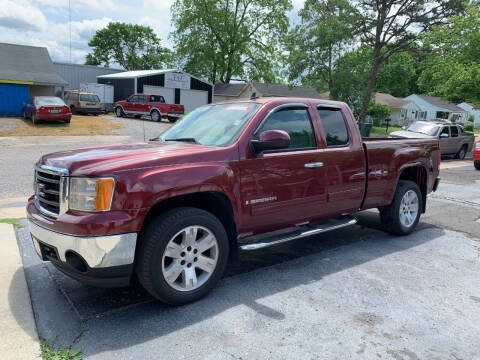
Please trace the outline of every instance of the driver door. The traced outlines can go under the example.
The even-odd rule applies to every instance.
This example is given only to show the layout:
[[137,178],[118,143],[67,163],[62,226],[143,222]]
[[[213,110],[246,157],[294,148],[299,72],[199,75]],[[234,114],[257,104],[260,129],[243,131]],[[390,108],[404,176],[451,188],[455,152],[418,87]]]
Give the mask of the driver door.
[[452,147],[450,133],[449,126],[442,126],[444,127],[440,130],[439,137],[440,149],[442,154],[447,154],[451,153],[451,149]]
[[126,100],[124,107],[124,111],[130,113],[136,112],[135,111],[135,104],[137,100],[137,96],[136,95],[132,95],[127,99]]
[[325,170],[322,166],[324,161],[322,151],[318,148],[311,116],[310,109],[305,105],[293,104],[280,106],[273,113],[269,113],[254,133],[254,138],[258,138],[260,133],[267,130],[284,130],[290,135],[291,141],[290,147],[286,149],[271,151],[260,156],[241,160],[241,186],[240,190],[244,219],[242,228],[252,233],[271,231],[312,220],[322,214],[326,201]]

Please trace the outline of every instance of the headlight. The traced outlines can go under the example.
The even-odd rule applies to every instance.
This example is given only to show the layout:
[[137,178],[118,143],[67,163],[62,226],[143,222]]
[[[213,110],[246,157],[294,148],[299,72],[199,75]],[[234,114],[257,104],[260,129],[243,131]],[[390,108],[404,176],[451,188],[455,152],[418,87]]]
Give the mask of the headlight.
[[69,203],[69,209],[83,211],[106,211],[110,210],[115,186],[115,180],[112,178],[88,178],[72,177],[70,180]]

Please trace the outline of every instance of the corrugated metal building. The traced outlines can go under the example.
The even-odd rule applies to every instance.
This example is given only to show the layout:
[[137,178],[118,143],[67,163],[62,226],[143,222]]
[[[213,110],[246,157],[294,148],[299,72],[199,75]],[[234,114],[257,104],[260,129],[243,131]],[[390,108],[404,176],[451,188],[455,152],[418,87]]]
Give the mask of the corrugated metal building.
[[54,67],[56,71],[67,83],[64,89],[74,89],[78,90],[80,87],[80,83],[97,83],[97,76],[117,73],[125,71],[123,69],[119,69],[107,68],[89,65],[85,65],[64,63],[54,62]]
[[55,87],[62,87],[67,84],[64,79],[56,73],[47,49],[42,47],[27,46],[3,43],[0,44],[0,116],[18,116],[22,114],[24,105],[30,97],[42,95],[54,95]]
[[213,98],[213,84],[176,69],[169,69],[165,70],[145,70],[131,71],[114,74],[99,76],[97,77],[98,83],[114,85],[114,101],[123,100],[135,93],[141,93],[158,95],[162,95],[167,103],[178,104],[184,105],[186,113],[198,107],[212,102]]

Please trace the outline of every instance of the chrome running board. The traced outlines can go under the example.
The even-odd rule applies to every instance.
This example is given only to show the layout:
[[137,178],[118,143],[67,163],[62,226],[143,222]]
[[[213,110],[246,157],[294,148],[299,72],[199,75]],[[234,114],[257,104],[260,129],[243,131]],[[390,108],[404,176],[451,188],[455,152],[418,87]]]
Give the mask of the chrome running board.
[[243,240],[239,247],[242,250],[256,250],[291,241],[294,240],[310,236],[345,227],[353,225],[357,223],[357,218],[346,216],[341,218],[328,220],[324,222],[313,223],[305,226],[301,226],[301,229],[295,228],[291,231],[286,232],[281,230],[281,231],[274,232],[269,236],[264,234],[251,237]]

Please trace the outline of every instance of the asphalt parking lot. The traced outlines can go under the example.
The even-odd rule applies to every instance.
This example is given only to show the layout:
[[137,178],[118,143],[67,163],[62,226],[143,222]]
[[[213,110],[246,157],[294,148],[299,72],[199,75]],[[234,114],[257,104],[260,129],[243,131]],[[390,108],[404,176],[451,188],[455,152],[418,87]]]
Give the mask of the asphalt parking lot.
[[[85,358],[92,359],[186,359],[356,359],[361,358],[410,359],[480,359],[480,333],[480,199],[480,172],[474,170],[470,160],[462,162],[448,160],[443,162],[442,182],[438,191],[429,198],[428,209],[415,233],[407,237],[393,237],[383,231],[376,210],[359,213],[359,225],[271,248],[241,254],[238,262],[230,264],[227,275],[207,298],[193,304],[176,308],[157,303],[138,285],[117,289],[102,289],[86,286],[66,277],[50,265],[39,260],[33,249],[26,225],[17,229],[17,238],[31,297],[37,329],[41,336],[60,345],[81,349]],[[2,176],[2,197],[29,194],[31,186],[30,163],[40,155],[61,148],[74,148],[85,145],[143,139],[143,130],[132,136],[121,134],[113,137],[73,139],[0,139],[3,165],[15,170],[17,177]],[[15,314],[20,324],[23,314]]]

